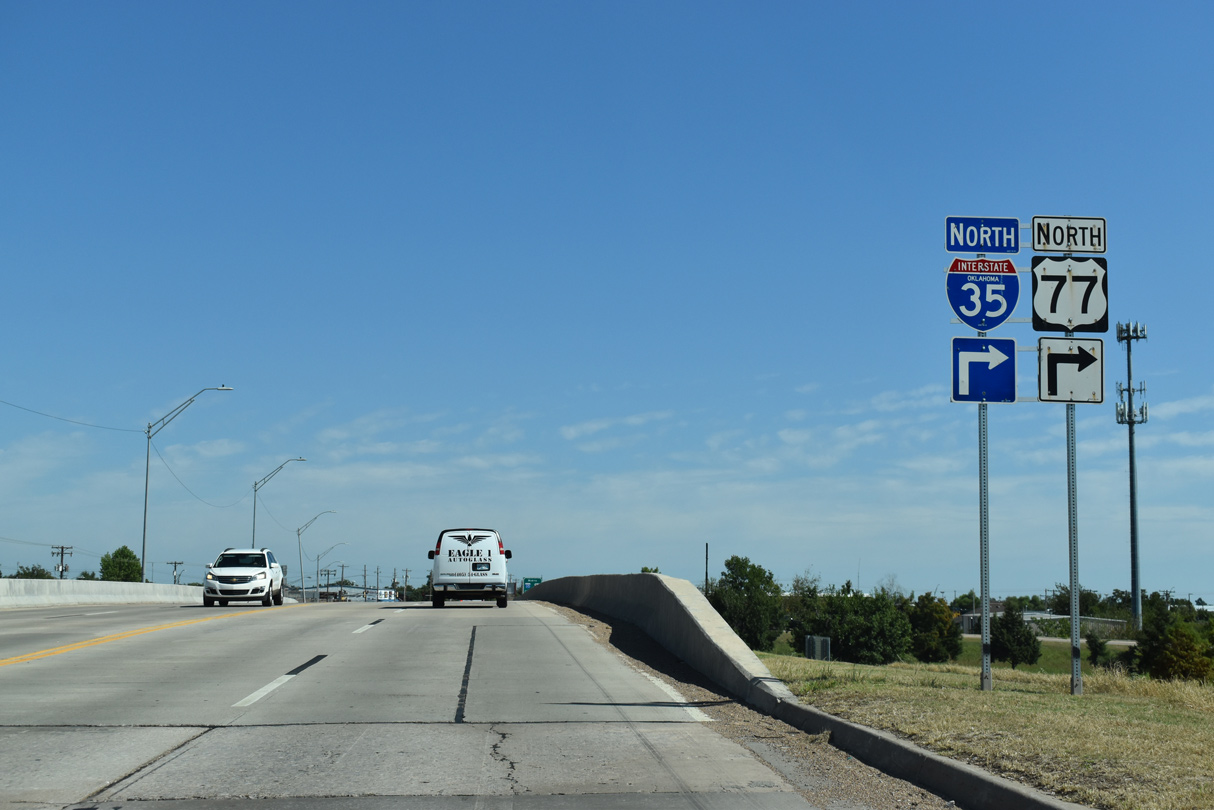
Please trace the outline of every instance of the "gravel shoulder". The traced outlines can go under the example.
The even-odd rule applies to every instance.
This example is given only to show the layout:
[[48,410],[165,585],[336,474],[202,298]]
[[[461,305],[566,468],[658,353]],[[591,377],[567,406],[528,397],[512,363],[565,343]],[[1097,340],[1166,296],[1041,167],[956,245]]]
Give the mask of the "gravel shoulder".
[[808,802],[822,810],[892,810],[896,808],[949,808],[955,805],[911,783],[891,777],[866,765],[830,745],[826,735],[811,735],[756,711],[732,698],[663,648],[635,626],[603,615],[536,600],[587,630],[595,640],[611,649],[636,670],[658,678],[677,690],[692,705],[714,719],[707,727],[746,748],[790,783]]

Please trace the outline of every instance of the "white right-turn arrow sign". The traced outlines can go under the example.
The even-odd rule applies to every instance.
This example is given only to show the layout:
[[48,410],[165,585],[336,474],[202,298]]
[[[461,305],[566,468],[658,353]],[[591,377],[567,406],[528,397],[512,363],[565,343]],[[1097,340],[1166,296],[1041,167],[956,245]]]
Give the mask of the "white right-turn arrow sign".
[[993,345],[989,345],[985,351],[979,352],[973,352],[961,351],[958,356],[959,365],[958,372],[958,393],[966,397],[969,393],[969,367],[971,363],[986,363],[989,371],[1008,359],[1007,355],[1000,351]]

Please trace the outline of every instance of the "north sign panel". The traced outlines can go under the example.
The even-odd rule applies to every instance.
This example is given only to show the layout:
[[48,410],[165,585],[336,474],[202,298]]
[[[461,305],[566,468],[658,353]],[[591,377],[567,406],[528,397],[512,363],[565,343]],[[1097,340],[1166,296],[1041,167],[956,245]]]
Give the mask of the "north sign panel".
[[1035,331],[1080,332],[1108,332],[1108,299],[1107,260],[1102,257],[1058,257],[1034,256],[1031,265],[1033,292],[1033,327]]
[[1032,222],[1033,251],[1064,253],[1105,253],[1107,245],[1107,226],[1104,218],[1088,217],[1066,217],[1034,216]]
[[1016,344],[1014,339],[986,338],[977,337],[969,338],[953,337],[952,342],[952,377],[951,402],[1016,402]]
[[1102,403],[1104,398],[1103,355],[1103,340],[1097,339],[1041,337],[1038,342],[1039,368],[1039,397],[1041,401],[1072,403]]
[[971,217],[946,217],[946,251],[957,253],[998,253],[1013,254],[1019,252],[1019,220],[1015,218]]
[[967,259],[955,258],[946,273],[946,293],[950,304],[961,322],[977,331],[988,331],[999,326],[1009,318],[1017,303],[1020,289],[1019,278],[1012,262],[1006,259]]

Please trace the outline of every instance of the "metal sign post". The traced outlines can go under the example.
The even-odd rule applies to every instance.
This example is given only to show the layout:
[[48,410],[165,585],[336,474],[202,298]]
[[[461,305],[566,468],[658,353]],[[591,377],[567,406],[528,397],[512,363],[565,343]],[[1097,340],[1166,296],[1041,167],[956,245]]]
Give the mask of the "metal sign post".
[[1014,218],[948,217],[946,221],[946,249],[950,252],[977,252],[977,259],[953,259],[946,276],[946,292],[950,305],[961,322],[977,331],[977,338],[952,338],[951,402],[978,402],[979,519],[982,662],[980,684],[983,691],[993,691],[991,662],[988,452],[988,402],[1016,402],[1016,342],[1011,339],[987,339],[987,331],[998,327],[1009,319],[1019,297],[1019,278],[1011,260],[991,260],[986,258],[986,252],[1014,254],[1019,251],[1019,221]]
[[[980,522],[980,583],[982,610],[981,617],[981,642],[982,648],[981,691],[993,691],[993,682],[991,668],[990,607],[989,561],[989,515],[988,492],[988,439],[987,402],[979,402],[979,500]],[[978,332],[979,337],[985,337],[985,332]]]
[[1071,623],[1071,656],[1072,662],[1071,691],[1072,695],[1083,695],[1081,664],[1080,639],[1080,588],[1078,568],[1078,534],[1075,403],[1067,403],[1066,409],[1069,540],[1070,601]]

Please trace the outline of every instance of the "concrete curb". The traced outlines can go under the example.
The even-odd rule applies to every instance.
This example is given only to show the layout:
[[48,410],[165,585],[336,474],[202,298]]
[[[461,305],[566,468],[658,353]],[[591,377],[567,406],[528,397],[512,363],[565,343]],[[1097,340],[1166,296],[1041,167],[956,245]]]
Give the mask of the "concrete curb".
[[167,585],[150,583],[77,580],[58,580],[0,579],[0,608],[31,607],[62,605],[82,605],[144,603],[172,604],[201,603],[203,589],[198,586]]
[[627,574],[561,578],[539,583],[523,596],[588,609],[635,624],[673,654],[749,705],[797,728],[816,734],[830,732],[830,744],[887,774],[917,784],[970,810],[1086,810],[1083,806],[1061,800],[974,767],[922,749],[891,734],[846,721],[799,702],[781,681],[775,678],[689,581],[655,574]]

